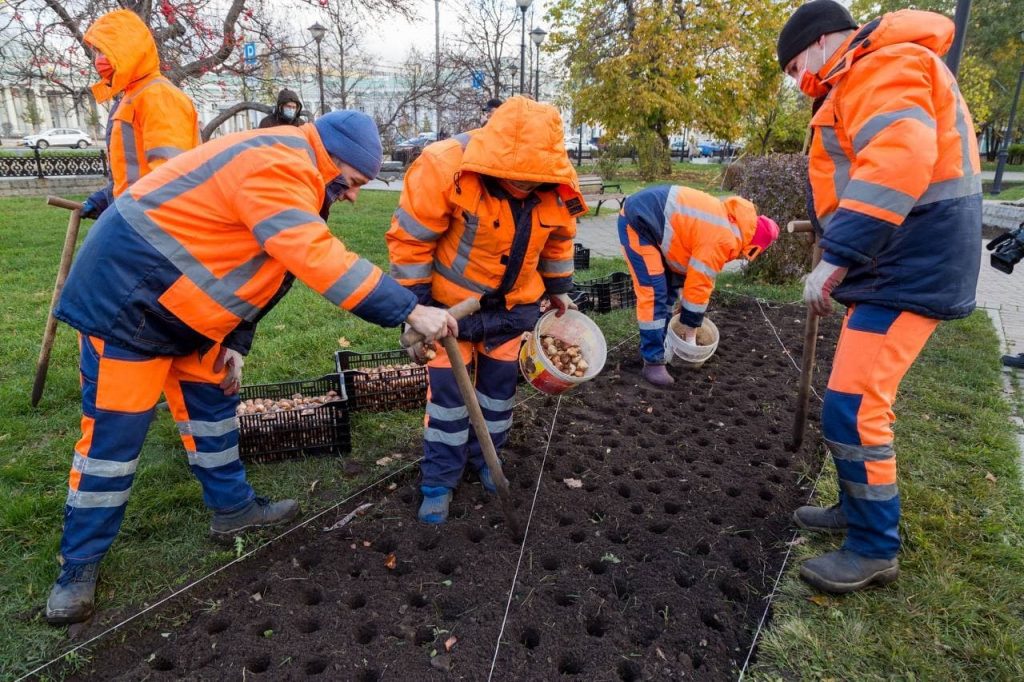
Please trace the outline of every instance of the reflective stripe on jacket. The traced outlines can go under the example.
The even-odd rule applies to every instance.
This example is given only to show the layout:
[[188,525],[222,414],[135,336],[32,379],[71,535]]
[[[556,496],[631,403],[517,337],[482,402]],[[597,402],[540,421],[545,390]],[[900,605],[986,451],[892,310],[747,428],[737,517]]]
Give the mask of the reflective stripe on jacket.
[[813,117],[814,136],[810,152],[810,174],[814,214],[825,235],[822,242],[826,261],[851,268],[845,280],[833,293],[843,303],[864,302],[904,309],[939,319],[963,317],[972,311],[980,258],[981,196],[980,163],[972,119],[955,80],[941,59],[953,39],[953,22],[938,14],[907,10],[885,15],[855,32],[819,73],[830,90]]
[[644,189],[626,198],[623,211],[629,225],[659,247],[668,270],[677,275],[683,275],[681,322],[699,328],[713,292],[717,275],[729,261],[740,257],[742,247],[750,242],[756,228],[757,213],[753,204],[739,197],[720,199],[701,191],[681,186],[662,185]]
[[[433,299],[450,306],[468,297],[479,298],[503,289],[506,307],[537,302],[546,293],[567,293],[572,287],[575,215],[587,211],[578,188],[578,179],[564,149],[560,116],[553,107],[515,97],[498,109],[485,127],[428,146],[408,170],[398,208],[386,237],[390,255],[392,276],[407,288],[430,285]],[[525,203],[529,214],[518,231],[510,198],[487,188],[488,177],[544,183]],[[507,271],[513,281],[502,284]]]
[[242,324],[256,320],[280,288],[289,271],[332,303],[376,324],[393,327],[405,319],[415,305],[415,297],[333,237],[319,214],[327,183],[339,173],[311,123],[300,127],[250,131],[225,136],[172,160],[131,187],[93,227],[75,261],[56,312],[58,317],[80,331],[152,354],[175,355],[191,352],[208,340],[247,352],[249,339],[230,336]]
[[132,184],[166,161],[199,145],[198,117],[191,99],[160,74],[159,56],[151,33],[139,17],[129,10],[117,10],[101,16],[85,33],[84,40],[107,56],[114,68],[112,84],[98,83],[92,87],[97,102],[109,101],[115,94],[124,93],[112,114],[112,125],[109,129],[107,142],[114,197],[120,196]]

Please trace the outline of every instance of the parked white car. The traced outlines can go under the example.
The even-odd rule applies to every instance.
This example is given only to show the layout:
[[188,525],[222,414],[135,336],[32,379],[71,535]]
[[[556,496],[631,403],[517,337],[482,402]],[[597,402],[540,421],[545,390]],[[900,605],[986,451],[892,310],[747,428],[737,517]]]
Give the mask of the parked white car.
[[[580,141],[578,137],[575,138],[564,138],[564,144],[569,157],[574,158],[580,149]],[[595,154],[599,152],[599,148],[588,140],[584,139],[582,143],[582,154],[584,158],[592,158]]]
[[29,147],[36,147],[40,149],[45,149],[51,146],[65,146],[83,149],[94,144],[93,140],[81,130],[69,128],[54,128],[35,135],[29,135],[22,138],[21,145]]

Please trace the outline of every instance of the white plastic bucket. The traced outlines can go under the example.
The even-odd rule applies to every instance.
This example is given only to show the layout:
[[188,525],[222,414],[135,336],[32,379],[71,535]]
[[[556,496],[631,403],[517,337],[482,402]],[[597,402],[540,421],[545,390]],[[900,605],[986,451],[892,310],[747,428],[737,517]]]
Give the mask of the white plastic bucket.
[[[567,310],[562,317],[555,317],[555,310],[542,315],[520,349],[520,369],[527,382],[540,391],[552,395],[559,394],[591,379],[601,372],[606,361],[607,353],[606,342],[598,326],[587,316],[575,310]],[[541,348],[541,337],[550,335],[566,343],[578,345],[588,365],[583,377],[570,376],[558,370]]]
[[682,339],[672,328],[680,321],[677,313],[669,322],[666,335],[666,353],[670,358],[678,358],[688,365],[695,367],[699,367],[716,352],[720,338],[719,330],[715,324],[705,315],[701,328],[711,333],[714,341],[709,345],[698,345],[689,343]]

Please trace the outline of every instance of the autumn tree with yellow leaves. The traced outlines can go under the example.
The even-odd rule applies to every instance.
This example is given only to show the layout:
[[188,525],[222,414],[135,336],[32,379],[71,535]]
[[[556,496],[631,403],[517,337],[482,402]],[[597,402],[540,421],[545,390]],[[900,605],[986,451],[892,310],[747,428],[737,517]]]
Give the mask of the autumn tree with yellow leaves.
[[777,96],[782,76],[777,65],[771,70],[778,31],[799,2],[790,0],[557,0],[547,15],[552,24],[551,49],[564,51],[568,73],[566,88],[578,122],[601,123],[611,136],[625,135],[639,142],[654,142],[637,144],[643,166],[650,169],[668,168],[668,137],[688,127],[725,140],[737,140],[752,107],[767,107]]

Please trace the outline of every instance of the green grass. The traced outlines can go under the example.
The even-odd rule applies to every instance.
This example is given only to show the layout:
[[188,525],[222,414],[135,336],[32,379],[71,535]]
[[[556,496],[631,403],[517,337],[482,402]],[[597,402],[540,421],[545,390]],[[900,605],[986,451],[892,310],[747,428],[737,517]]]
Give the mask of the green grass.
[[[895,409],[899,419],[895,426],[903,515],[901,526],[904,548],[901,556],[902,578],[891,587],[839,598],[808,600],[814,593],[795,576],[800,560],[837,548],[840,540],[811,537],[809,544],[797,546],[774,607],[774,620],[763,641],[752,679],[923,680],[1024,680],[1024,500],[1013,432],[1008,421],[1008,406],[1001,398],[998,342],[987,316],[979,311],[966,320],[942,324],[903,383]],[[828,504],[836,499],[835,473],[830,463],[822,477],[820,500]]]
[[[986,317],[977,315],[963,322],[943,324],[906,380],[899,404],[897,429],[907,541],[903,578],[892,588],[815,605],[790,570],[759,660],[758,677],[869,679],[1020,679],[1024,581],[1022,500],[1006,406],[1000,401],[996,340]],[[76,343],[72,330],[60,327],[43,402],[37,410],[27,406],[32,377],[68,214],[44,206],[41,199],[0,199],[0,462],[0,680],[23,672],[69,646],[63,630],[48,628],[38,614],[57,569],[55,564],[71,449],[78,436],[79,402]],[[102,609],[123,607],[128,614],[162,593],[233,559],[235,554],[205,540],[208,518],[169,416],[161,412],[147,439],[122,534],[104,562],[99,598]],[[331,370],[339,338],[345,338],[354,350],[377,350],[397,347],[397,331],[376,328],[338,311],[298,283],[293,291],[262,323],[246,367],[245,383],[315,377]],[[320,458],[248,467],[251,480],[262,494],[297,497],[309,512],[323,509],[391,470],[372,465],[381,455],[418,449],[420,412],[357,416],[354,425],[354,457],[367,471],[355,479],[343,478],[336,459]],[[335,208],[331,227],[351,248],[382,266],[387,259],[383,236],[399,194],[364,191],[357,206]],[[722,275],[718,289],[787,301],[798,300],[801,287],[757,287],[734,275]],[[637,333],[632,309],[597,317],[611,346]],[[595,258],[579,279],[590,279],[626,269],[621,258]],[[830,548],[829,543],[798,548],[801,557]],[[836,491],[825,484],[826,499]]]
[[1002,201],[1016,201],[1024,199],[1024,184],[1016,184],[1005,188],[997,195],[993,195],[989,193],[984,194],[984,199],[988,199]]
[[[995,171],[998,165],[998,161],[988,162],[990,161],[982,161],[982,170]],[[1008,164],[1003,168],[1007,171],[1024,172],[1024,164]]]

